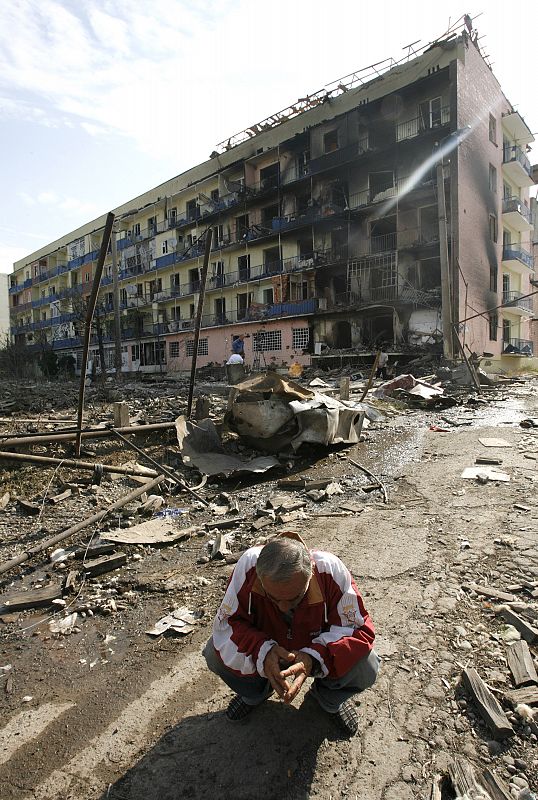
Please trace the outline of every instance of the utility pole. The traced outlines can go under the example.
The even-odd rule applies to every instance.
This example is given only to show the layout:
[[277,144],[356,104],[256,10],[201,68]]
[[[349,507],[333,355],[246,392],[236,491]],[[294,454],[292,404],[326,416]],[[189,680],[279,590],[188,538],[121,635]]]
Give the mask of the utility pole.
[[443,339],[443,354],[446,360],[454,361],[452,306],[452,293],[448,247],[448,233],[444,176],[443,156],[441,155],[436,166],[438,205],[439,237],[440,245],[441,289]]
[[120,306],[119,285],[117,255],[117,244],[116,240],[117,234],[117,224],[115,224],[112,231],[111,242],[112,267],[113,289],[114,328],[114,333],[115,353],[114,357],[115,375],[116,382],[121,381],[122,365],[122,352],[121,333]]

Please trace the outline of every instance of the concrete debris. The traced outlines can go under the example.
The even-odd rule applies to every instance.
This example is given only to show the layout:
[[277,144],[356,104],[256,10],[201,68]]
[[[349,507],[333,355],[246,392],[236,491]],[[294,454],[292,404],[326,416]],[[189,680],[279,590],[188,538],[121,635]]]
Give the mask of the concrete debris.
[[145,632],[151,636],[159,636],[168,631],[181,635],[186,635],[192,633],[197,622],[197,618],[194,612],[184,606],[161,618],[155,623],[154,627]]
[[501,438],[491,437],[479,437],[478,441],[485,447],[510,448],[513,446],[506,440]]
[[102,539],[109,541],[127,544],[173,544],[190,539],[200,531],[199,527],[195,526],[187,528],[178,528],[174,522],[166,518],[156,518],[149,521],[131,527],[127,529],[118,529],[102,533]]
[[229,535],[218,532],[216,536],[212,545],[211,554],[211,559],[214,560],[219,559],[223,559],[231,552],[229,546]]
[[276,458],[267,456],[254,458],[249,461],[244,461],[226,451],[219,437],[214,424],[210,419],[203,420],[197,424],[189,421],[182,415],[176,421],[177,438],[184,464],[197,469],[200,473],[210,476],[222,475],[227,477],[247,473],[262,473],[274,467],[279,466],[279,462]]
[[479,483],[486,483],[490,481],[495,482],[509,482],[510,478],[509,474],[493,469],[495,468],[484,465],[468,467],[463,470],[460,478],[478,480]]
[[48,626],[51,633],[67,636],[74,632],[74,631],[78,616],[77,612],[74,612],[64,617],[50,621]]

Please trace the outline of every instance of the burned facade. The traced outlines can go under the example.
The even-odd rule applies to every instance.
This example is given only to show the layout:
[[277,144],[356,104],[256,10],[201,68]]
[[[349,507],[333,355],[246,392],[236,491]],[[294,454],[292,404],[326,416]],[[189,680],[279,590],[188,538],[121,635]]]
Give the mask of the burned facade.
[[[526,297],[533,272],[530,239],[532,224],[528,195],[532,172],[525,151],[533,136],[519,114],[514,111],[468,32],[431,45],[423,54],[397,64],[391,61],[348,77],[222,143],[209,160],[116,209],[123,368],[127,371],[188,370],[193,352],[194,316],[198,301],[205,231],[212,227],[212,246],[197,363],[224,363],[235,334],[249,334],[247,362],[257,355],[280,366],[295,361],[308,363],[326,348],[369,350],[382,344],[402,349],[434,345],[456,351],[455,335],[473,350],[491,352],[495,363],[526,357],[531,304]],[[77,303],[89,294],[104,223],[103,217],[61,238],[16,264],[10,287],[12,337],[33,347],[41,338],[57,350],[79,356],[81,341]],[[107,367],[113,365],[112,253],[108,254],[99,292]]]

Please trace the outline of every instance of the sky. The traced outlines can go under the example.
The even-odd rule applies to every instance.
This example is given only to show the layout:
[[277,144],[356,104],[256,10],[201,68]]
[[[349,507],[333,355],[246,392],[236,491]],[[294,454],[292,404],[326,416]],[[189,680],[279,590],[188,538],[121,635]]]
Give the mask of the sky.
[[[158,0],[3,0],[0,33],[0,272],[11,272],[14,261],[206,159],[219,142],[350,73],[387,58],[402,59],[411,43],[418,53],[466,13],[472,16],[483,48],[508,99],[523,116],[532,131],[538,133],[538,83],[532,67],[538,19],[538,2],[514,7],[492,0],[480,8],[410,0],[331,0]],[[538,144],[530,160],[538,161]]]

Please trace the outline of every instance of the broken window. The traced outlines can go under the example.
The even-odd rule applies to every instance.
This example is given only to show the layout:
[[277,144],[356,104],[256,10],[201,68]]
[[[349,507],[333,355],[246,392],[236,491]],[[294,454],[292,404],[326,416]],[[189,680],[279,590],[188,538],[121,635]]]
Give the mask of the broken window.
[[269,248],[263,251],[263,265],[265,274],[279,274],[281,271],[281,254],[280,247],[275,247]]
[[189,269],[189,290],[191,293],[198,292],[200,288],[199,272],[198,268]]
[[250,254],[238,256],[238,265],[239,281],[248,281],[250,278]]
[[430,259],[425,259],[420,261],[420,288],[425,291],[439,289],[441,285],[441,273],[440,258],[432,258]]
[[498,321],[498,315],[495,313],[489,315],[489,339],[492,341],[497,341]]
[[226,302],[225,298],[219,298],[214,301],[214,306],[215,320],[218,324],[222,324],[227,321],[226,316]]
[[211,189],[210,195],[211,199],[213,202],[217,202],[219,199],[219,189],[217,188],[212,190]]
[[237,307],[237,317],[238,321],[242,320],[248,317],[249,308],[252,302],[252,293],[238,293],[236,297]]
[[277,187],[279,183],[280,167],[279,163],[275,161],[275,163],[267,167],[260,169],[260,189],[265,190]]
[[224,261],[220,260],[212,263],[212,282],[215,287],[221,287],[225,285],[226,281],[225,270],[225,266]]
[[498,272],[497,265],[490,264],[490,291],[497,293],[498,289]]
[[442,113],[441,98],[438,97],[433,99],[425,101],[419,104],[419,130],[426,130],[441,125],[442,121]]
[[395,187],[394,171],[381,171],[369,173],[368,179],[369,185],[369,198],[370,202],[385,199],[390,196],[394,196],[396,190]]
[[490,214],[489,217],[489,234],[491,241],[497,243],[497,216]]
[[421,243],[430,243],[439,240],[439,232],[438,209],[437,205],[432,205],[428,206],[422,207],[419,210],[419,238]]
[[277,203],[265,207],[261,209],[261,221],[263,226],[271,228],[273,219],[280,217],[279,204]]
[[504,345],[510,344],[511,332],[511,321],[507,319],[503,319],[502,327],[503,337],[503,341]]
[[264,304],[269,305],[273,304],[274,300],[274,295],[273,288],[268,288],[270,289],[264,289],[262,294],[263,302]]
[[383,218],[373,221],[370,225],[370,253],[373,254],[386,252],[395,250],[397,245],[396,224],[396,215]]
[[323,152],[328,153],[332,152],[338,149],[338,129],[334,129],[324,134],[323,139]]
[[198,218],[199,214],[199,207],[195,198],[186,203],[186,215],[188,221],[192,221]]
[[235,222],[236,224],[236,240],[240,240],[244,239],[247,235],[249,230],[249,215],[245,214],[236,218]]

